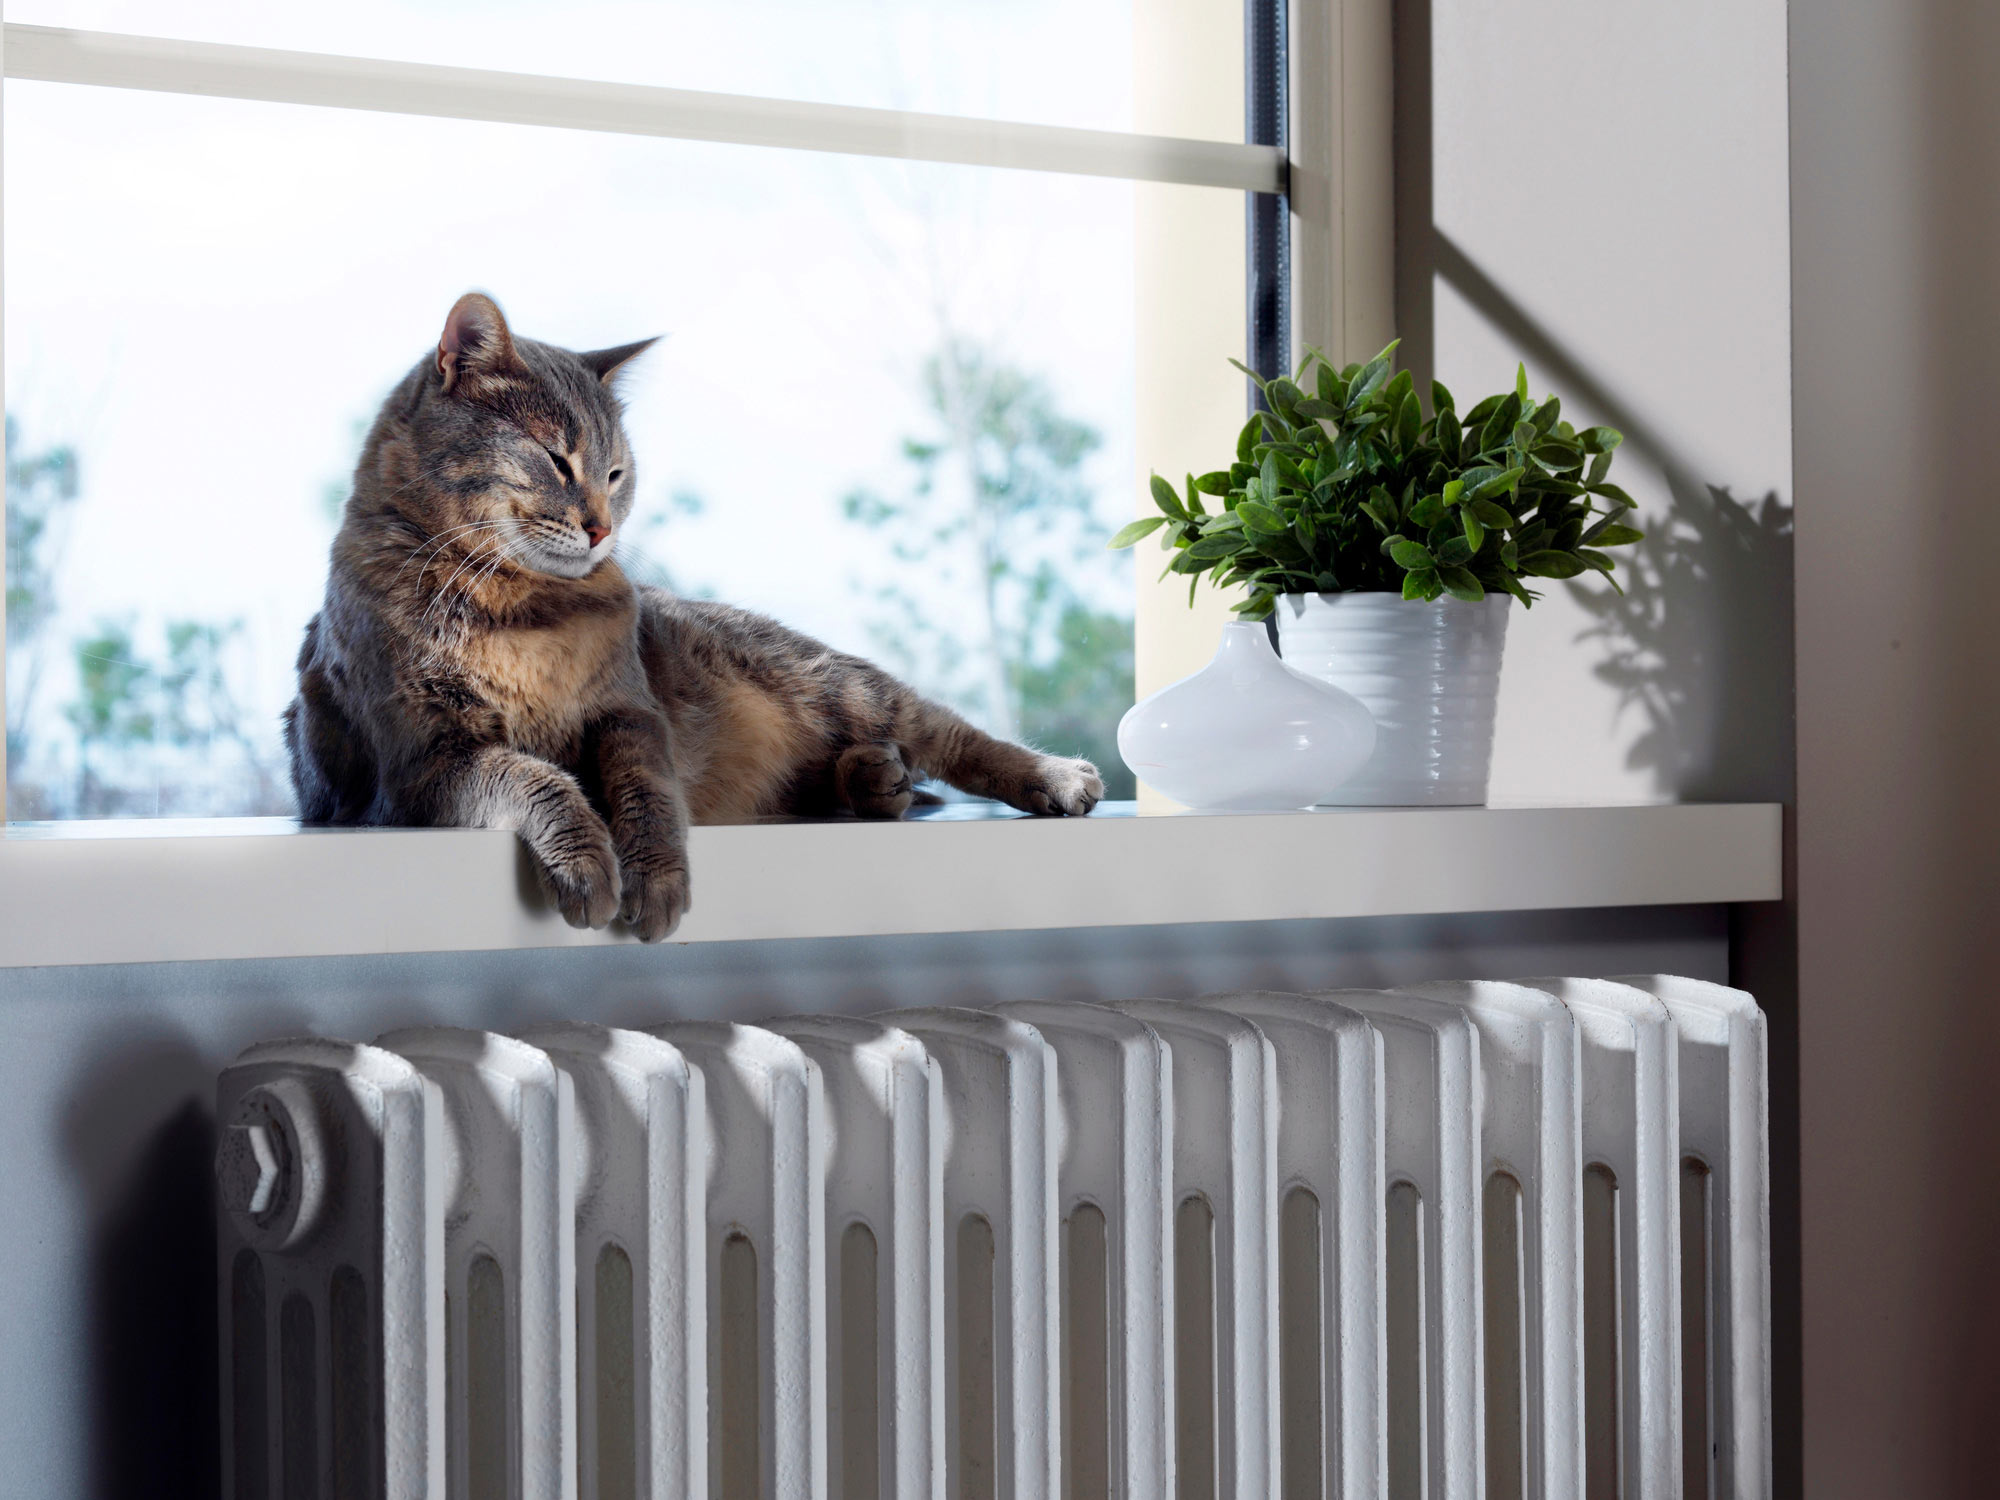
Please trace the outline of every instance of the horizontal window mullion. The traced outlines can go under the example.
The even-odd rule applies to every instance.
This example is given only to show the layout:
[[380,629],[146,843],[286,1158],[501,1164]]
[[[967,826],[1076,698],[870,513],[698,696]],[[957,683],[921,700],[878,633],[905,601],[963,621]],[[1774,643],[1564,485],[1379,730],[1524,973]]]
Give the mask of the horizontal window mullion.
[[1283,191],[1286,171],[1282,150],[1271,147],[929,114],[115,34],[10,24],[5,27],[5,73],[9,78],[596,131],[1269,192]]

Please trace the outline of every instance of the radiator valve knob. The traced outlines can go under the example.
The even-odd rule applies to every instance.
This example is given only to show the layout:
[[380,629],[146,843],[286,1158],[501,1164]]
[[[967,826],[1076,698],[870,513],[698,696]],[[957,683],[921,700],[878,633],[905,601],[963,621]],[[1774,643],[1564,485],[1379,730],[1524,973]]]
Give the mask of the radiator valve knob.
[[306,1238],[315,1226],[326,1198],[326,1162],[318,1110],[304,1079],[280,1077],[251,1089],[240,1098],[233,1117],[221,1131],[215,1162],[216,1182],[221,1203],[250,1244],[269,1252],[291,1248]]

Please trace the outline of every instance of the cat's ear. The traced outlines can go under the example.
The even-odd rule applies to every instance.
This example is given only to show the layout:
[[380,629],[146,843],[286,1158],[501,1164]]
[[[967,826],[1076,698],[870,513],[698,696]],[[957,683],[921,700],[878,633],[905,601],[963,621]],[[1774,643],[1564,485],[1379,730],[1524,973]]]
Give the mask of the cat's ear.
[[657,336],[617,347],[581,353],[577,356],[585,366],[598,376],[600,383],[609,386],[629,362],[658,342]]
[[470,292],[459,299],[448,316],[437,350],[436,363],[446,393],[463,388],[474,394],[482,382],[524,370],[514,346],[505,318],[496,304],[482,293]]

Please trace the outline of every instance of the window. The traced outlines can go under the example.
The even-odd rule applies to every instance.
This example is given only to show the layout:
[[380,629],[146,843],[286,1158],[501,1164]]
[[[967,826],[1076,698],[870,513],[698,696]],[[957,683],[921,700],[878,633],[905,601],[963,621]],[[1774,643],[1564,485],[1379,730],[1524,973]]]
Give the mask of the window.
[[[801,4],[799,0],[594,0],[578,4],[381,0],[324,8],[189,0],[18,0],[5,36],[6,817],[18,819],[290,812],[278,726],[361,434],[383,394],[432,345],[446,309],[469,286],[494,293],[519,331],[581,349],[664,332],[628,390],[640,488],[624,557],[634,575],[754,607],[889,666],[995,731],[1097,759],[1117,795],[1132,795],[1111,734],[1132,697],[1135,602],[1147,674],[1146,590],[1102,541],[1135,510],[1147,470],[1199,467],[1241,420],[1243,393],[1226,357],[1287,358],[1288,259],[1313,260],[1311,225],[1278,207],[1286,71],[1278,7],[1157,0]],[[1246,33],[1253,138],[1243,145]],[[1294,22],[1309,42],[1339,10]]]

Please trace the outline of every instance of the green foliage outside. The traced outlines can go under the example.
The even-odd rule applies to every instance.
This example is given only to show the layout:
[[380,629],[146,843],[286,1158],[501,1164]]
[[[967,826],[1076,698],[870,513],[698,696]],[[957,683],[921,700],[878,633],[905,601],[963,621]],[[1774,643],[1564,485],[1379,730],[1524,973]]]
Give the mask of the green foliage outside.
[[[1643,534],[1618,519],[1634,502],[1606,476],[1622,434],[1602,425],[1579,431],[1561,418],[1559,400],[1532,401],[1523,366],[1515,390],[1487,397],[1460,417],[1449,389],[1432,382],[1432,414],[1427,417],[1409,371],[1390,374],[1395,343],[1366,364],[1335,370],[1315,349],[1291,379],[1264,381],[1246,369],[1268,405],[1244,426],[1231,467],[1187,478],[1184,494],[1155,474],[1151,492],[1162,515],[1133,522],[1116,533],[1109,546],[1127,548],[1157,530],[1172,556],[1164,572],[1190,576],[1190,601],[1201,577],[1249,591],[1233,609],[1246,619],[1265,619],[1283,593],[1398,592],[1406,599],[1475,601],[1502,591],[1529,605],[1536,597],[1522,578],[1572,578],[1591,570],[1609,576],[1616,565],[1605,549],[1639,542]],[[1203,495],[1220,499],[1219,511],[1207,510]]]
[[5,604],[7,669],[5,714],[9,816],[26,818],[41,811],[40,799],[19,774],[28,748],[28,732],[42,680],[44,633],[55,612],[53,584],[55,523],[79,494],[77,454],[65,445],[27,452],[11,413],[5,418],[6,466],[6,543]]
[[[290,795],[275,759],[271,727],[246,723],[235,669],[243,622],[178,619],[163,623],[159,650],[148,650],[129,620],[100,620],[64,644],[50,635],[60,605],[55,588],[57,522],[80,493],[80,466],[75,450],[64,445],[29,452],[11,416],[7,418],[7,814],[9,818],[141,816],[175,812],[267,814],[289,811]],[[53,677],[48,669],[67,656],[72,695],[60,708],[60,719],[39,701]],[[67,723],[69,736],[51,733],[52,722]]]
[[958,590],[963,602],[947,611],[900,584],[885,590],[887,612],[873,627],[880,650],[914,685],[967,711],[991,731],[1057,753],[1086,756],[1099,766],[1111,798],[1132,798],[1134,781],[1115,751],[1115,724],[1133,697],[1132,619],[1093,596],[1076,567],[1096,526],[1094,497],[1082,467],[1102,441],[1093,428],[1064,414],[1046,383],[969,344],[953,341],[925,361],[922,388],[933,431],[903,442],[909,485],[898,495],[858,489],[842,501],[847,519],[886,536],[890,554],[910,571]]

